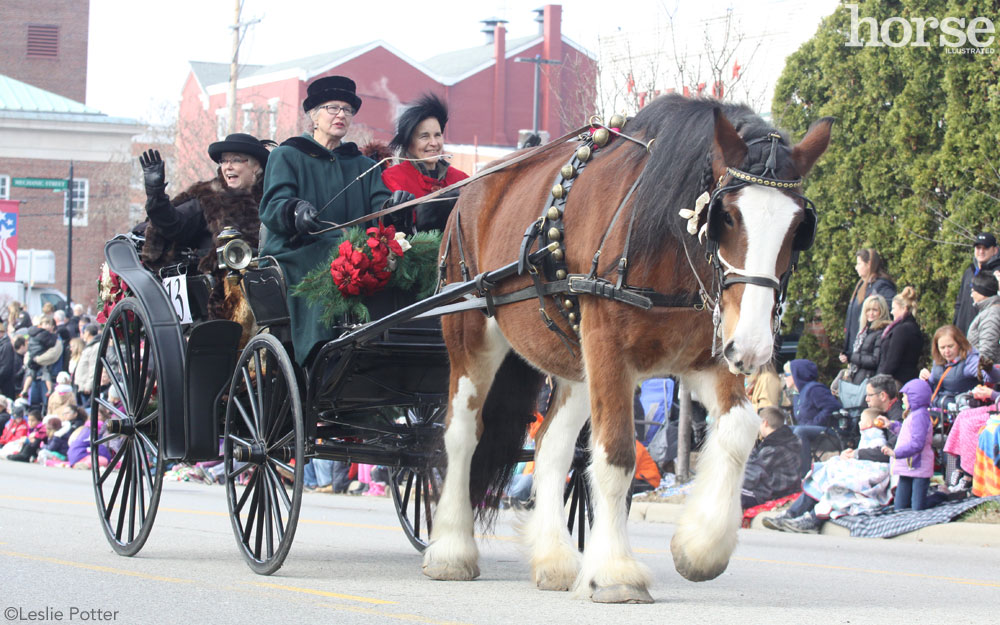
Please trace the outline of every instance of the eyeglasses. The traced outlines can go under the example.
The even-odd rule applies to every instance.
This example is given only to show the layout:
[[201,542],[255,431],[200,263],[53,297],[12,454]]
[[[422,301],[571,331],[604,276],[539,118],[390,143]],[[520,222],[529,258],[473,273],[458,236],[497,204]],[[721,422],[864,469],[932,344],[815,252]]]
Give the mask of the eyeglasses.
[[240,164],[244,164],[248,162],[248,158],[242,157],[224,157],[219,160],[220,165],[231,164],[237,165]]
[[355,113],[354,109],[350,107],[344,107],[336,105],[323,105],[316,107],[324,110],[332,116],[336,117],[339,113],[343,112],[346,118],[352,117]]

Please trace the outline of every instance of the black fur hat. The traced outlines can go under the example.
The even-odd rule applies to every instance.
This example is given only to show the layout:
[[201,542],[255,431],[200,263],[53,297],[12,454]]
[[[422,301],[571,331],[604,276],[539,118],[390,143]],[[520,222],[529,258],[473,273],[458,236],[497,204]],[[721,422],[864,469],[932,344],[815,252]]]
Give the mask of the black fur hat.
[[344,76],[326,76],[313,81],[307,88],[307,96],[303,103],[303,109],[307,112],[319,105],[332,100],[338,100],[346,102],[354,108],[355,113],[361,109],[362,99],[356,95],[356,85],[354,81]]
[[432,117],[437,119],[443,133],[448,120],[448,111],[447,106],[436,94],[426,93],[408,106],[398,119],[396,125],[396,132],[388,147],[397,151],[405,150],[408,146],[411,137],[417,126],[426,119]]

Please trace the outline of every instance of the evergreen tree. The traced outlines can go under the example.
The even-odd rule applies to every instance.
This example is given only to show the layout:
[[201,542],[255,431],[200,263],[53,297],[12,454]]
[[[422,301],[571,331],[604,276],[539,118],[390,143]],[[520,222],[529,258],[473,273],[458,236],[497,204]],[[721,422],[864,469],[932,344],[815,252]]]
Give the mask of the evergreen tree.
[[[810,174],[804,191],[818,206],[819,224],[816,245],[807,253],[790,285],[785,328],[819,318],[829,337],[828,350],[815,341],[802,342],[798,356],[815,360],[828,375],[840,366],[836,359],[844,340],[844,314],[858,277],[854,270],[857,249],[873,246],[884,257],[898,289],[913,284],[921,301],[916,317],[928,337],[941,325],[951,323],[962,272],[972,259],[972,239],[980,229],[1000,234],[1000,62],[1000,38],[996,37],[983,53],[963,53],[940,43],[940,29],[924,26],[924,46],[847,46],[852,34],[850,5],[842,5],[822,22],[815,36],[790,56],[776,87],[772,109],[775,122],[800,137],[812,122],[827,115],[837,118],[830,147]],[[963,30],[977,16],[997,18],[995,2],[984,0],[906,0],[890,2],[855,0],[860,18],[873,17],[880,28],[889,18],[900,17],[910,22],[912,42],[917,34],[911,18],[965,18]],[[887,30],[889,42],[903,42],[905,28],[894,19]],[[870,28],[860,23],[859,40],[868,41]]]

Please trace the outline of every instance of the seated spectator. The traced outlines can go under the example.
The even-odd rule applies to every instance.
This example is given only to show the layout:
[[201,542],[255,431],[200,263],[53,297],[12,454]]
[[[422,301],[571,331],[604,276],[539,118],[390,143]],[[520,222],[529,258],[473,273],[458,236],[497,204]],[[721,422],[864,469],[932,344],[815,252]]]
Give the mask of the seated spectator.
[[[880,449],[888,444],[885,432],[877,425],[881,416],[878,409],[868,408],[861,413],[859,420],[860,437],[857,448],[858,450],[871,449]],[[884,422],[888,425],[888,419]]]
[[47,441],[47,434],[46,427],[42,421],[41,414],[35,410],[31,410],[28,414],[28,423],[29,433],[26,440],[20,451],[7,457],[9,460],[21,462],[30,462],[34,460],[43,442]]
[[901,390],[905,413],[905,417],[894,448],[884,447],[882,451],[893,458],[892,471],[899,479],[895,496],[895,507],[897,511],[905,509],[921,510],[925,508],[928,486],[934,471],[934,459],[931,445],[932,427],[928,409],[931,397],[931,389],[924,380],[911,380]]
[[71,378],[68,372],[62,371],[56,377],[57,384],[48,397],[47,410],[48,414],[58,414],[63,406],[68,405],[76,405],[76,393],[71,383]]
[[10,418],[9,406],[10,402],[9,398],[3,395],[0,395],[0,432],[2,432]]
[[[92,467],[90,435],[91,426],[90,418],[71,434],[68,442],[67,461],[72,468],[88,469]],[[104,435],[104,422],[111,418],[111,411],[101,405],[98,410],[98,435]],[[98,453],[99,463],[102,467],[106,466],[112,457],[110,449],[102,444],[99,448]]]
[[970,391],[977,385],[979,369],[979,354],[971,346],[957,326],[947,325],[938,328],[933,337],[931,353],[933,364],[932,370],[922,369],[919,374],[919,378],[928,383],[933,390],[930,397],[931,404],[935,407],[946,407],[953,403],[958,395]]
[[778,498],[792,494],[800,489],[800,467],[801,443],[785,422],[785,414],[778,408],[767,406],[760,410],[761,423],[759,429],[760,440],[751,453],[746,466],[741,498],[744,510]]
[[755,411],[760,413],[761,409],[768,406],[779,408],[782,404],[782,384],[781,379],[778,375],[773,364],[769,362],[760,368],[753,374],[745,378],[745,390]]
[[29,428],[25,416],[28,406],[27,402],[22,399],[18,399],[14,403],[11,416],[0,435],[0,458],[20,451],[20,446],[14,444],[20,440],[21,446],[29,433]]
[[1000,296],[998,296],[998,283],[996,278],[993,274],[986,272],[980,272],[971,279],[971,298],[977,313],[970,324],[967,336],[972,348],[979,352],[981,358],[989,361],[990,364],[1000,363]]
[[816,364],[807,359],[797,359],[785,364],[785,380],[787,385],[798,390],[798,397],[794,405],[794,414],[796,425],[791,429],[801,442],[800,459],[800,478],[809,472],[811,464],[811,442],[825,431],[829,425],[829,418],[832,413],[843,407],[827,386],[818,382],[818,370]]
[[658,467],[645,446],[638,440],[635,441],[636,457],[636,467],[632,484],[632,493],[638,493],[645,492],[656,489],[659,485],[661,480],[661,475]]

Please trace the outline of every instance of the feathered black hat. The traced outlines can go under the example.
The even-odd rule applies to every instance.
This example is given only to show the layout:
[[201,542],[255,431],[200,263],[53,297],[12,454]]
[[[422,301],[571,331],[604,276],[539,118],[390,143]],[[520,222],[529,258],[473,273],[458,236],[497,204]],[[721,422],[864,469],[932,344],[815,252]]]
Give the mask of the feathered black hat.
[[408,106],[397,120],[395,135],[388,146],[394,150],[403,150],[409,145],[410,139],[417,126],[426,119],[432,117],[437,119],[443,132],[448,120],[448,111],[447,106],[436,94],[426,93]]

